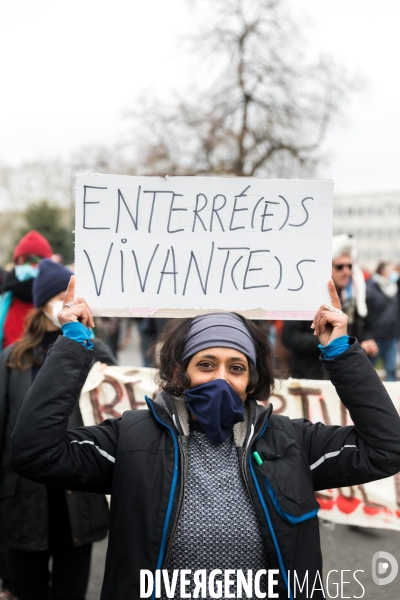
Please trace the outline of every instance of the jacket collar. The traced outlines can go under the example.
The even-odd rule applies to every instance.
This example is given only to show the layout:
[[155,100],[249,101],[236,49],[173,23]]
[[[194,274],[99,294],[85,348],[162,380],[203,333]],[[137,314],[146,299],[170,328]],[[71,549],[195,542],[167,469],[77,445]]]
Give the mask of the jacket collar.
[[[152,402],[157,414],[163,421],[172,420],[174,426],[179,436],[189,437],[190,427],[189,422],[190,416],[184,396],[174,397],[163,390]],[[253,400],[248,400],[245,404],[245,421],[234,424],[233,431],[235,446],[239,448],[243,447],[247,447],[254,435],[259,432],[272,411],[272,404],[266,409]]]

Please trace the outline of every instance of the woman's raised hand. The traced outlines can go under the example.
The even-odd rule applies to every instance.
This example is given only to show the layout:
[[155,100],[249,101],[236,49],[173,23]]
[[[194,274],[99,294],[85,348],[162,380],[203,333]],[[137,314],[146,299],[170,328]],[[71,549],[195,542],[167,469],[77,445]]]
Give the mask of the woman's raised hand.
[[61,325],[72,322],[80,322],[87,327],[94,327],[94,320],[90,308],[84,299],[80,297],[74,300],[75,288],[75,276],[71,276],[69,284],[63,300],[64,304],[62,309],[57,316]]
[[314,335],[319,336],[320,344],[325,346],[335,339],[347,334],[347,326],[348,318],[346,314],[341,311],[341,304],[332,278],[328,283],[328,287],[331,300],[331,306],[325,304],[321,306],[317,313],[311,326],[314,331]]

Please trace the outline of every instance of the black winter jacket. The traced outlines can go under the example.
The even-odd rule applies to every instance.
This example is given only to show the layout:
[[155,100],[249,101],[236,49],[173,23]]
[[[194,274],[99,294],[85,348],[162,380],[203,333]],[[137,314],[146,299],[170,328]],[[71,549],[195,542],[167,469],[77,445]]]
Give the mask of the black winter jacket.
[[[9,346],[0,356],[0,529],[2,540],[12,549],[40,551],[48,549],[48,495],[46,486],[22,477],[10,468],[10,438],[25,396],[32,382],[32,369],[20,371],[6,366],[13,346]],[[74,546],[78,547],[104,538],[107,533],[109,522],[108,506],[104,495],[73,491],[69,489],[66,493],[66,500]],[[108,348],[101,340],[95,340],[95,359],[110,364],[115,364],[115,360]],[[76,403],[67,424],[69,430],[83,425],[82,419],[78,404]],[[53,365],[53,378],[58,379],[58,365]]]
[[[140,596],[140,569],[154,570],[166,567],[184,493],[186,454],[179,404],[167,394],[162,394],[167,410],[157,401],[148,400],[149,410],[126,411],[120,419],[108,419],[100,425],[67,431],[67,420],[78,397],[92,359],[92,352],[68,338],[58,338],[25,400],[12,436],[11,465],[21,475],[40,482],[74,489],[112,494],[109,544],[101,600],[137,600]],[[303,580],[306,570],[312,582],[317,570],[323,575],[317,514],[318,506],[313,490],[360,484],[392,475],[400,470],[400,418],[388,394],[358,343],[352,339],[352,345],[345,353],[326,363],[326,367],[341,399],[350,411],[355,426],[329,426],[272,414],[271,407],[262,410],[254,401],[247,402],[247,418],[242,439],[237,445],[242,475],[255,508],[264,542],[269,567],[279,569],[279,592],[281,598],[287,598],[286,580],[289,570]],[[259,466],[253,456],[255,450],[264,462]],[[323,599],[322,592],[314,592],[314,599]],[[305,591],[296,597],[306,598]]]
[[313,331],[311,328],[312,321],[285,321],[282,332],[282,343],[292,351],[289,359],[290,371],[290,376],[295,378],[304,379],[315,379],[320,380],[327,379],[327,373],[324,368],[323,363],[320,359],[320,351],[318,347],[319,342],[319,338],[313,335]]
[[370,279],[367,283],[367,299],[368,313],[373,324],[374,328],[374,337],[377,339],[394,339],[399,338],[400,332],[400,309],[399,292],[393,297],[388,297],[374,280]]
[[[322,363],[319,359],[320,353],[318,346],[319,340],[313,333],[311,327],[312,321],[298,321],[285,321],[282,332],[282,341],[285,346],[291,350],[291,355],[289,361],[291,377],[303,379],[327,379],[328,377]],[[360,317],[356,311],[354,317],[354,322],[348,326],[348,331],[349,335],[357,338],[360,342],[373,337],[373,328],[369,316],[365,317]]]

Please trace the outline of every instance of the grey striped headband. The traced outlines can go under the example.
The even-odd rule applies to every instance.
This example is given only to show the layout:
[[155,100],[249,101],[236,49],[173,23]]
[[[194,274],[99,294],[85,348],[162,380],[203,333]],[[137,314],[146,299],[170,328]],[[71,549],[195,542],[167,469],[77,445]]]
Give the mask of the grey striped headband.
[[198,352],[207,348],[216,347],[223,347],[232,348],[237,350],[244,354],[256,365],[256,351],[253,339],[250,333],[241,319],[237,315],[227,312],[217,312],[198,316],[194,318],[192,322],[184,343],[184,346],[180,361],[183,362]]

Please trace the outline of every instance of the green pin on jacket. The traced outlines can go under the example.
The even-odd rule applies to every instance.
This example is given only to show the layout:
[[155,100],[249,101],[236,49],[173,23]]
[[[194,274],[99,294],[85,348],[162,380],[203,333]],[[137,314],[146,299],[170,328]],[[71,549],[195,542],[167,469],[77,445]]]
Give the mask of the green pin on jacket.
[[253,455],[258,465],[262,465],[263,461],[258,452],[256,451],[252,453],[254,454]]

